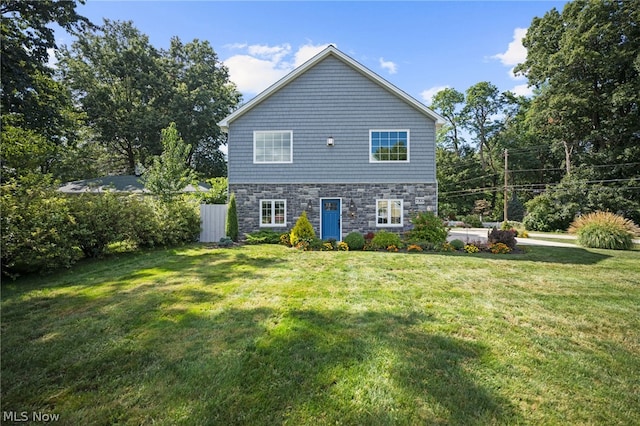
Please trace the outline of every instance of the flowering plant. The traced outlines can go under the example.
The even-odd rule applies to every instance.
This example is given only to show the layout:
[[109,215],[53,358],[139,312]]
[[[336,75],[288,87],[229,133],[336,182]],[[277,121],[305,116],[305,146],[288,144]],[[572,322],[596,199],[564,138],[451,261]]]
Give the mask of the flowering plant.
[[491,253],[496,254],[507,254],[511,252],[511,250],[506,244],[502,243],[494,243],[489,246]]
[[340,251],[349,251],[349,247],[347,243],[342,241],[337,244],[337,250]]
[[416,244],[412,244],[407,247],[407,251],[410,252],[421,252],[423,251],[422,247]]
[[464,251],[467,253],[478,253],[480,250],[476,245],[472,244],[468,244],[464,246]]
[[398,247],[395,245],[391,245],[387,247],[387,251],[392,252],[398,252]]
[[447,242],[444,242],[441,247],[441,251],[446,252],[455,252],[456,250],[454,246]]

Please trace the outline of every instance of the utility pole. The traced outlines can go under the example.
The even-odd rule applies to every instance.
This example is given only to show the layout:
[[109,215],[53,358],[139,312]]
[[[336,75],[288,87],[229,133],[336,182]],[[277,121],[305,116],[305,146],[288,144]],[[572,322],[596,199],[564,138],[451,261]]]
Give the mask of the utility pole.
[[504,210],[504,222],[508,221],[508,184],[508,149],[504,148],[504,194],[503,198]]

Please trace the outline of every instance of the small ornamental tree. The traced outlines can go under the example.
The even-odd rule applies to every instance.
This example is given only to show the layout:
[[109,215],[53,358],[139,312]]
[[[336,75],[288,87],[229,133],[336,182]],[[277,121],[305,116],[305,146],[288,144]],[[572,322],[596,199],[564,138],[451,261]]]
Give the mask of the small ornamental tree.
[[165,199],[170,198],[178,193],[194,180],[195,176],[192,169],[188,167],[187,162],[191,148],[191,145],[184,143],[177,130],[175,123],[171,123],[169,127],[162,130],[162,136],[161,140],[163,148],[163,152],[159,157],[155,157],[152,165],[147,171],[144,176],[144,181],[145,187],[155,194]]
[[303,211],[293,228],[290,234],[290,239],[291,245],[295,247],[299,242],[304,241],[310,241],[316,237],[313,227],[309,221],[307,217],[306,211]]
[[232,193],[230,197],[227,213],[225,228],[226,236],[232,240],[237,242],[238,238],[238,223],[235,193]]

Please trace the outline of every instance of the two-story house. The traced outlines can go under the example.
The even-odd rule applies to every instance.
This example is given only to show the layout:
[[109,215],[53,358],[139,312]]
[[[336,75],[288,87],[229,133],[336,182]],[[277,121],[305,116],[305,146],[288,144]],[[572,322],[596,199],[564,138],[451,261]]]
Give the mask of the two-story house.
[[417,211],[437,211],[437,192],[435,150],[436,124],[444,121],[439,115],[331,45],[218,123],[228,134],[228,168],[229,192],[236,195],[240,235],[265,228],[283,231],[292,227],[301,213],[306,212],[319,237],[340,239],[351,231],[367,232],[380,230],[401,231],[409,229],[411,215]]

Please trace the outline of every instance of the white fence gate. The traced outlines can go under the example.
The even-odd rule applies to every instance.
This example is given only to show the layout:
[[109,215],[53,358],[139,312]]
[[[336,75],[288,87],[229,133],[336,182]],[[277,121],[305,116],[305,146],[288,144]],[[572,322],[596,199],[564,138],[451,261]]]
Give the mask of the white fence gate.
[[225,236],[225,228],[227,209],[227,205],[200,204],[200,211],[201,229],[200,238],[200,242],[218,242],[221,238]]

